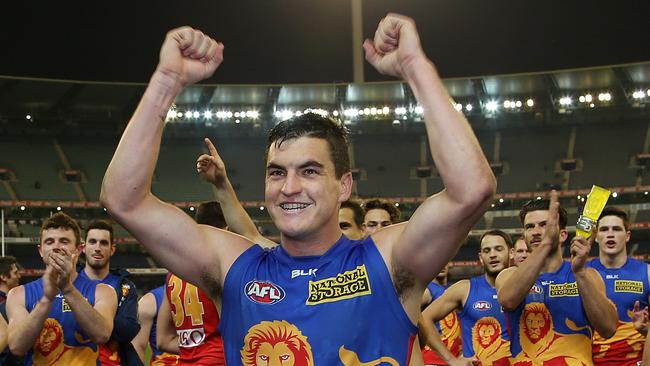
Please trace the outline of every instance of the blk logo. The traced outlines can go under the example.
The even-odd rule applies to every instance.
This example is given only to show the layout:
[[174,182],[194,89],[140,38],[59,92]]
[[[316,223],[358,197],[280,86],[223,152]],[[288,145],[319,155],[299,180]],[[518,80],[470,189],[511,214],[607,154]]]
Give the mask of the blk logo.
[[291,277],[292,279],[300,276],[316,276],[316,271],[317,273],[318,268],[311,268],[313,269],[303,270],[292,270],[291,273]]

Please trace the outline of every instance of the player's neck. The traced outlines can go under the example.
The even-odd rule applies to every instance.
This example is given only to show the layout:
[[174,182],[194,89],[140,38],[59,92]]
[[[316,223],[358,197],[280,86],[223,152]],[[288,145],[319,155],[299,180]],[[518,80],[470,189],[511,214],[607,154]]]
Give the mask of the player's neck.
[[624,251],[613,255],[609,255],[605,253],[601,252],[599,254],[599,258],[602,265],[606,268],[620,268],[626,263],[627,259],[627,253]]
[[340,238],[342,234],[339,228],[337,226],[335,230],[323,230],[308,237],[298,238],[291,238],[281,233],[281,245],[290,255],[295,257],[310,256],[319,256],[325,254]]
[[495,287],[495,285],[496,277],[499,275],[497,274],[493,275],[486,273],[485,276],[486,280],[491,287]]
[[557,271],[561,267],[563,263],[562,252],[562,246],[560,245],[546,257],[544,264],[541,270],[541,273],[552,273]]
[[447,277],[443,277],[445,278],[435,278],[434,281],[437,284],[442,286],[446,286],[448,282]]
[[0,283],[0,291],[5,293],[6,294],[8,293],[10,289],[9,289],[8,285],[4,282]]
[[109,271],[109,267],[108,265],[104,267],[97,269],[93,268],[87,264],[86,265],[84,269],[85,274],[92,280],[102,280],[108,275]]

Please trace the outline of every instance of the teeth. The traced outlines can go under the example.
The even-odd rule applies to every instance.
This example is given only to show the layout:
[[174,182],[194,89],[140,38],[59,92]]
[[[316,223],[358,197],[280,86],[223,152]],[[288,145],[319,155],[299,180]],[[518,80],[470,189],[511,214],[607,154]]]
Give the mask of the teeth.
[[297,210],[306,208],[308,205],[309,204],[299,203],[283,203],[285,204],[281,204],[282,209],[287,210]]

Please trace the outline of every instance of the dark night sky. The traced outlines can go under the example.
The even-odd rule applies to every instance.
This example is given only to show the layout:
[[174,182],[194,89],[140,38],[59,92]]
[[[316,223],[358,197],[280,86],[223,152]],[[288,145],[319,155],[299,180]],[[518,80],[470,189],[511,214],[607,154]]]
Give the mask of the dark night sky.
[[[60,78],[64,79],[145,82],[156,65],[159,48],[166,30],[182,25],[195,26],[225,43],[225,61],[210,82],[236,84],[261,83],[312,83],[343,82],[352,80],[351,17],[349,0],[258,0],[234,1],[198,0],[174,1],[140,1],[127,2],[33,2],[3,4],[0,38],[3,48],[0,64],[0,75]],[[650,1],[600,1],[443,0],[364,0],[364,36],[371,36],[378,21],[387,11],[401,12],[415,18],[426,53],[436,63],[443,77],[454,77],[573,68],[650,60]],[[384,79],[366,66],[366,80],[375,81]]]

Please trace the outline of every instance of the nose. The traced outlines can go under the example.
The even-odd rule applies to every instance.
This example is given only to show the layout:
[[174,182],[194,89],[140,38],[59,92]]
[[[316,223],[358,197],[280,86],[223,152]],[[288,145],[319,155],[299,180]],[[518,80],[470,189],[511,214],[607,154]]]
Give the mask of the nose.
[[282,195],[288,196],[295,195],[301,191],[301,186],[300,179],[297,177],[295,172],[289,171],[287,174],[281,189]]

